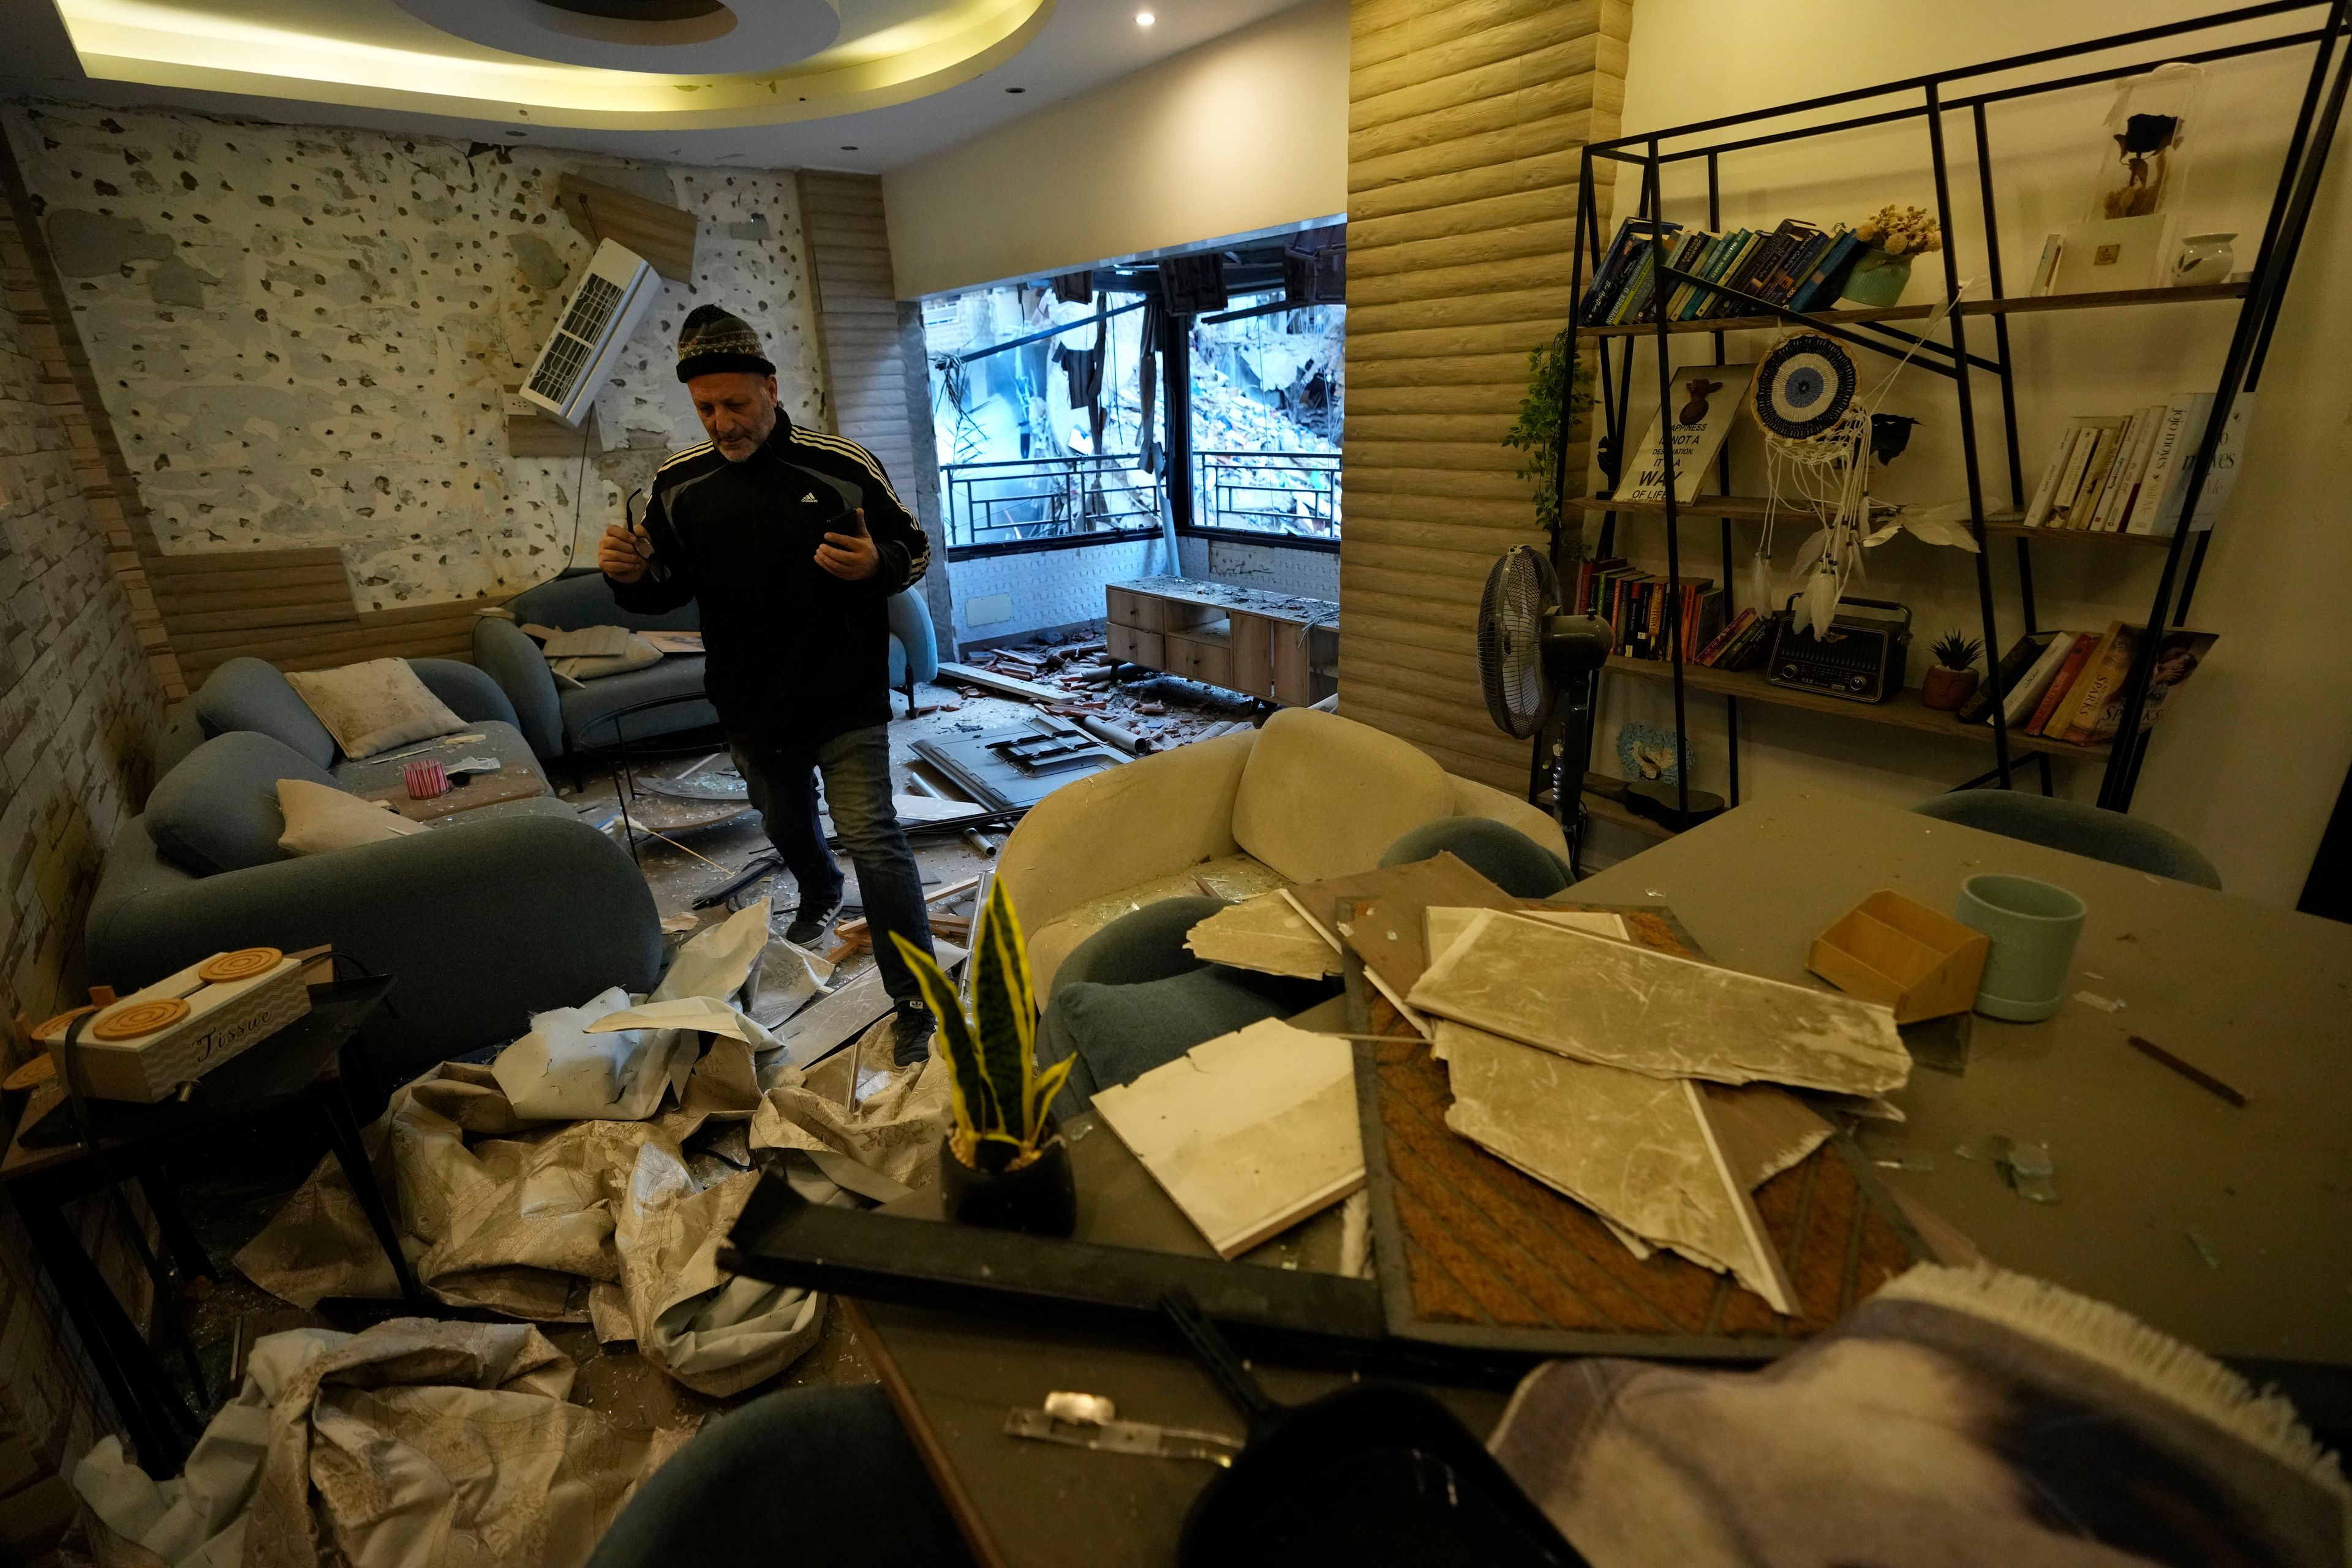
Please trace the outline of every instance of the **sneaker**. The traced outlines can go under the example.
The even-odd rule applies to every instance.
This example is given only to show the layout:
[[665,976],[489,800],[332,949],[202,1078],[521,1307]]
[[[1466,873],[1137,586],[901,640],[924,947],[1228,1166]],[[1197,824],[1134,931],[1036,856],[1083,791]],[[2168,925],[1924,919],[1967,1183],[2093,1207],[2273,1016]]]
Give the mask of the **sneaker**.
[[811,898],[805,894],[784,934],[787,941],[804,947],[814,944],[821,938],[841,912],[845,896],[845,883],[838,883],[828,892]]
[[937,1023],[935,1016],[928,1008],[917,1004],[901,1004],[896,1010],[894,1037],[895,1066],[904,1068],[921,1063],[929,1058]]

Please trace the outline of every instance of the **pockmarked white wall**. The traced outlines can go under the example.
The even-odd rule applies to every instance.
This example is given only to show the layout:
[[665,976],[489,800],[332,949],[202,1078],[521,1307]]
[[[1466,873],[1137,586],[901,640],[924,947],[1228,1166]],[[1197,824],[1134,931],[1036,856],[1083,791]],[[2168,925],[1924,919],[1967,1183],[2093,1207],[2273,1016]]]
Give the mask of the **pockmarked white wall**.
[[[373,610],[518,591],[558,574],[577,543],[580,559],[667,452],[704,438],[674,371],[676,333],[695,304],[717,302],[744,317],[763,335],[791,417],[817,421],[823,400],[798,208],[791,173],[677,167],[367,131],[268,124],[181,113],[32,101],[0,111],[74,307],[74,321],[165,552],[341,545],[359,609]],[[507,452],[502,389],[523,380],[593,247],[556,205],[558,176],[571,171],[692,212],[699,222],[693,279],[666,282],[596,404],[600,454],[516,458]]]
[[[2164,710],[2132,811],[2189,837],[2215,861],[2232,893],[2292,905],[2352,758],[2352,664],[2339,633],[2352,581],[2352,528],[2346,518],[2352,439],[2352,276],[2340,263],[2352,246],[2346,135],[2321,188],[2264,373],[2236,490],[2217,526],[2189,624],[2220,634],[2211,656]],[[2187,0],[1993,0],[1928,9],[1827,0],[1738,7],[1705,0],[1644,0],[1636,7],[1622,127],[1627,135],[2210,13]],[[2179,304],[2012,317],[2023,483],[2028,494],[2070,416],[2125,413],[2177,391],[2213,390],[2234,323],[2233,303]],[[1742,797],[1820,784],[1899,805],[1948,788],[1991,765],[1991,749],[1750,702],[1740,710]],[[1918,121],[1722,156],[1723,224],[1767,227],[1787,216],[1850,224],[1889,201],[1934,207],[1925,122]],[[2311,57],[2301,47],[2216,65],[2193,143],[2180,233],[2237,230],[2240,268],[2251,267]],[[2113,89],[2098,85],[1990,108],[1988,124],[2006,291],[2024,293],[2046,235],[2087,216]],[[2091,632],[2146,618],[2162,553],[2057,537],[2033,547],[2039,625]],[[1904,538],[1871,552],[1860,595],[1905,602],[1916,614],[1911,682],[1931,663],[1926,647],[1947,629],[1979,635],[1974,569],[1967,555]],[[1913,369],[1897,379],[1884,407],[1922,419],[1905,455],[1873,473],[1874,496],[1927,504],[1966,498],[1952,383]],[[1973,128],[1964,112],[1947,120],[1960,278],[1986,279]],[[1974,380],[1988,510],[2012,504],[1994,377]],[[1665,686],[1621,679],[1604,682],[1603,758],[1623,721],[1672,722]],[[1728,781],[1723,700],[1690,698],[1697,783],[1720,792]],[[2001,644],[2021,633],[2015,543],[1997,537],[1990,551]],[[1704,164],[1676,164],[1664,183],[1666,216],[1705,224]],[[1692,520],[1681,535],[1685,574],[1722,574],[1718,523]],[[1757,431],[1744,423],[1733,435],[1734,490],[1759,495],[1765,485]],[[1619,552],[1663,571],[1663,538],[1656,519],[1620,521]],[[1742,605],[1759,529],[1733,525],[1734,593]],[[2096,766],[2053,763],[2059,793],[2094,800]],[[1804,529],[1782,525],[1772,558],[1783,594]],[[1937,297],[1942,256],[1917,264],[1906,302]],[[1732,334],[1721,363],[1754,361],[1774,334]],[[1677,363],[1717,363],[1708,337],[1676,338]],[[1866,388],[1894,362],[1858,353]],[[1990,323],[1969,322],[1970,348],[1990,348]],[[2144,45],[2116,62],[2161,59],[2162,49]]]
[[1348,0],[1310,1],[883,177],[897,289],[901,299],[919,297],[1330,216],[1347,209]]

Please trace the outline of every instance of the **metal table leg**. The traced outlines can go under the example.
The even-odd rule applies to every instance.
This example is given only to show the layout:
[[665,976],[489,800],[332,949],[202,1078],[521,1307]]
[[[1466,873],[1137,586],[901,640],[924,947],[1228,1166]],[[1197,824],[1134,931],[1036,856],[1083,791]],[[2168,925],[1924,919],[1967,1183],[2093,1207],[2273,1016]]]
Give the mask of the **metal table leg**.
[[36,1252],[57,1288],[62,1305],[83,1340],[138,1451],[140,1462],[153,1474],[171,1475],[178,1472],[202,1427],[105,1279],[73,1235],[58,1202],[46,1193],[33,1194],[20,1186],[12,1193]]
[[318,1085],[311,1096],[324,1110],[335,1155],[392,1266],[404,1300],[421,1309],[429,1305],[401,1247],[399,1233],[366,1152],[359,1126],[338,1079]]

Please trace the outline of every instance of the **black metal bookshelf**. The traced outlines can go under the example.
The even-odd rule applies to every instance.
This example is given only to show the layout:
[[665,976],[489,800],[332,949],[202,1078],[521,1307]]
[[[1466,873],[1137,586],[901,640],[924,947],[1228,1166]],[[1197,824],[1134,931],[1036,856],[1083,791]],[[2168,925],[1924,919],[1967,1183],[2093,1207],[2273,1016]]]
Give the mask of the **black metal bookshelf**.
[[[1959,290],[1963,245],[1982,259],[1990,297],[1966,299],[1923,339],[1895,323],[1931,319],[1933,306],[1796,311],[1667,266],[1667,241],[1652,241],[1661,299],[1678,282],[1739,302],[1740,315],[1626,325],[1570,326],[1573,349],[1597,353],[1602,473],[1613,492],[1626,463],[1639,339],[1654,345],[1658,405],[1668,405],[1675,335],[1710,332],[1721,363],[1726,332],[1796,325],[1864,350],[1900,358],[1950,383],[1966,483],[1992,724],[1973,726],[1922,708],[1911,692],[1885,704],[1849,703],[1769,686],[1762,677],[1686,664],[1679,616],[1670,616],[1670,658],[1654,662],[1613,658],[1602,673],[1671,683],[1683,806],[1688,808],[1688,702],[1694,691],[1724,699],[1729,751],[1729,803],[1738,805],[1740,704],[1752,700],[1968,740],[1990,734],[1994,767],[1957,786],[2012,785],[2021,752],[2034,758],[2042,794],[2052,792],[2051,756],[2102,764],[2101,805],[2128,811],[2149,737],[2139,732],[2158,638],[2144,636],[2126,680],[2125,708],[2114,746],[2074,746],[2010,732],[2000,687],[2001,637],[1990,552],[1994,538],[2014,537],[2021,631],[2037,632],[2032,546],[2044,542],[2163,554],[2146,626],[2184,625],[2212,535],[2190,527],[2234,400],[2255,390],[2352,78],[2352,0],[2273,0],[2200,17],[1585,146],[1570,291],[1580,316],[1588,268],[1597,269],[1606,243],[1594,171],[1602,160],[1639,172],[1638,217],[1662,220],[1668,165],[1704,161],[1707,229],[1721,229],[1722,163],[1727,153],[1909,121],[1924,122],[1947,297]],[[2290,48],[2312,50],[2311,64],[2252,272],[2242,282],[2051,297],[2008,295],[2003,283],[1988,108],[1993,104],[2116,80],[2174,61],[2210,63]],[[2179,524],[2170,535],[2128,535],[2027,528],[2009,321],[2011,314],[2096,309],[2177,310],[2233,303],[2238,313],[2212,406],[2188,471]],[[1668,442],[1663,502],[1569,497],[1565,463],[1558,478],[1563,523],[1554,563],[1570,571],[1582,552],[1581,511],[1601,516],[1595,556],[1610,554],[1621,517],[1663,518],[1670,605],[1680,602],[1683,517],[1719,519],[1726,616],[1732,613],[1735,526],[1765,518],[1762,500],[1730,495],[1728,450],[1717,455],[1718,494],[1678,501]],[[1955,224],[1947,137],[1955,114],[1972,139],[1982,218],[1973,237]],[[1995,387],[2010,503],[1991,509],[1979,454],[1979,375]],[[2229,29],[2311,13],[2315,25],[2272,36],[2217,41]],[[2154,45],[2172,51],[2087,66],[2084,61]],[[1971,328],[1991,327],[1990,352],[1970,348]],[[1819,122],[1786,123],[1842,109],[1853,111]],[[1565,412],[1559,447],[1570,449]]]

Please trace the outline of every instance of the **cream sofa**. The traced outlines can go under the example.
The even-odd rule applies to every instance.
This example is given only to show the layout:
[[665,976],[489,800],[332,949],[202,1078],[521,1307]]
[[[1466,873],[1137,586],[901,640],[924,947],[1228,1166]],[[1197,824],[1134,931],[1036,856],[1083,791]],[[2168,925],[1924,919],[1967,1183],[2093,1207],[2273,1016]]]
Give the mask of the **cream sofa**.
[[1160,900],[1204,892],[1234,899],[1294,883],[1367,871],[1399,837],[1431,819],[1476,816],[1503,822],[1565,859],[1564,837],[1549,815],[1501,791],[1450,774],[1414,746],[1366,725],[1312,709],[1277,710],[1264,726],[1153,755],[1072,784],[1048,795],[1023,820],[1001,850],[998,871],[1026,931],[1035,989],[1044,996],[1061,963],[1080,942],[1114,918]]

